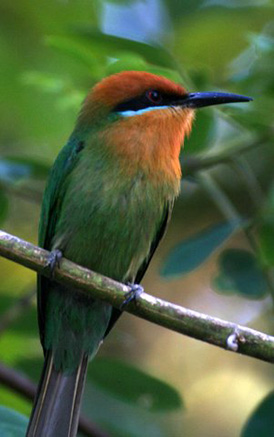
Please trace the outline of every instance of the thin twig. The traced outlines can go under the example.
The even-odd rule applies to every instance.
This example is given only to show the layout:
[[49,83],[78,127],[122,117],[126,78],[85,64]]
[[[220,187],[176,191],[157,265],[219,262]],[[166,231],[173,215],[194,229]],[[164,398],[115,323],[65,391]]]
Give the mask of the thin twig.
[[[263,204],[265,200],[265,195],[252,169],[247,161],[244,157],[240,156],[238,157],[234,157],[231,161],[233,167],[238,174],[242,181],[246,187],[251,200],[257,212]],[[266,265],[261,267],[263,272],[273,301],[274,303],[274,284],[273,267]],[[259,254],[260,250],[259,244],[253,231],[253,227],[245,227],[245,233],[248,241],[255,254]]]
[[38,188],[34,187],[35,184],[30,185],[24,184],[17,184],[6,182],[5,183],[1,183],[1,188],[2,188],[7,191],[8,194],[14,195],[27,201],[37,204],[41,204],[42,199],[43,195],[43,190]]
[[[274,338],[261,332],[185,308],[154,297],[143,292],[136,302],[131,302],[124,310],[164,327],[228,350],[232,350],[229,345],[228,339],[237,333],[238,349],[234,351],[269,362],[274,362]],[[130,287],[82,267],[68,260],[63,257],[55,271],[55,280],[79,289],[78,293],[90,293],[93,297],[105,301],[118,308],[122,305],[130,289]],[[47,251],[0,230],[0,255],[5,257],[49,277],[51,273],[46,267],[49,262],[50,253]]]
[[[1,383],[8,388],[23,396],[28,400],[33,401],[37,388],[36,384],[32,382],[32,381],[15,370],[8,367],[1,363],[0,364],[0,383]],[[109,437],[109,434],[99,429],[96,425],[89,421],[86,417],[80,416],[79,427],[79,431],[83,432],[86,436],[91,437]]]
[[[183,175],[186,176],[190,176],[195,174],[199,171],[208,169],[216,166],[220,164],[229,163],[230,160],[243,154],[261,145],[268,140],[271,135],[271,130],[270,132],[256,138],[252,141],[248,140],[248,141],[239,140],[233,141],[229,147],[225,147],[220,151],[204,156],[203,154],[196,156],[192,156],[188,157],[182,161]],[[1,183],[1,188],[5,189],[9,193],[25,200],[40,204],[41,202],[43,193],[41,189],[35,187],[29,183],[16,184],[6,181]]]
[[253,204],[256,209],[260,208],[264,200],[264,193],[255,174],[253,170],[246,159],[242,156],[234,156],[231,160],[232,167],[241,179],[242,183],[245,185],[248,194]]
[[243,142],[242,139],[234,141],[233,142],[230,147],[224,147],[216,153],[212,153],[207,155],[201,154],[200,155],[187,157],[182,163],[183,173],[184,176],[188,176],[196,174],[198,171],[203,170],[209,169],[221,164],[229,163],[230,160],[247,152],[259,146],[262,146],[268,139],[270,135],[267,132],[266,134],[256,138],[252,141],[250,140]]
[[230,221],[239,222],[240,224],[241,217],[237,210],[233,204],[225,193],[209,172],[204,171],[199,173],[195,176],[201,186],[208,194],[227,220]]
[[[238,222],[240,226],[241,220],[241,216],[238,212],[229,198],[226,194],[208,172],[199,172],[196,176],[196,178],[200,184],[207,192],[213,201],[228,221]],[[252,248],[255,255],[258,254],[259,249],[255,238],[253,234],[251,226],[243,226],[243,231],[250,246]],[[274,302],[274,284],[273,269],[264,266],[263,271],[268,287],[271,297]]]

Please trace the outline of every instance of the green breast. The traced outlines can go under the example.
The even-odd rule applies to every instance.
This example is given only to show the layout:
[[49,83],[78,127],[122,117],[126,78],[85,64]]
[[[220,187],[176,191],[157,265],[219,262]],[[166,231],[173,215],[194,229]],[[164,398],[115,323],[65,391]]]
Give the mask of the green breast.
[[133,175],[129,176],[119,160],[109,155],[108,151],[101,147],[96,149],[87,147],[80,152],[81,156],[77,164],[67,179],[65,193],[53,240],[53,248],[59,248],[67,258],[96,271],[121,281],[133,281],[140,266],[149,253],[151,244],[161,223],[164,209],[167,203],[173,195],[173,191],[165,186],[156,186],[151,183],[148,175],[144,174],[140,169]]

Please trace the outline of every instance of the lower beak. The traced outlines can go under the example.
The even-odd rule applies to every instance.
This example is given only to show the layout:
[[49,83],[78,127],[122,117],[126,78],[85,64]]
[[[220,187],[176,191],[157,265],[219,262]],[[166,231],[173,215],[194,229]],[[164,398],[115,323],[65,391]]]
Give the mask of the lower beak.
[[189,93],[179,102],[177,104],[183,107],[195,108],[199,108],[209,106],[229,103],[244,102],[252,101],[252,98],[240,95],[228,93],[210,92],[198,92],[196,93]]

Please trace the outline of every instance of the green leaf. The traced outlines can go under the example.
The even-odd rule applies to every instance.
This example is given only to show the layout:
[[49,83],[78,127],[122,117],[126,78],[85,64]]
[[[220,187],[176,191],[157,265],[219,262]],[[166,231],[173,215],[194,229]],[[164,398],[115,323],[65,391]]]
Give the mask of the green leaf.
[[147,64],[143,57],[138,54],[137,54],[130,52],[118,52],[117,55],[118,60],[111,60],[107,68],[106,73],[108,75],[115,74],[122,71],[130,70],[134,70],[141,71],[146,70],[147,66]]
[[24,179],[31,178],[45,179],[47,177],[50,167],[44,163],[31,158],[19,157],[8,157],[0,159],[0,181],[5,182],[11,183],[15,183],[20,181]]
[[263,264],[267,266],[274,266],[274,187],[272,186],[269,192],[264,206],[261,212],[261,215],[259,223],[259,232],[258,232],[260,244],[260,256]]
[[90,50],[84,45],[78,42],[74,39],[62,36],[48,36],[45,40],[46,44],[50,47],[56,49],[61,52],[73,58],[78,62],[80,62],[86,66],[92,71],[96,68],[97,64],[96,58],[92,54],[91,50]]
[[0,406],[0,433],[1,437],[24,437],[25,435],[28,422],[28,418],[26,416],[22,415],[11,409]]
[[84,393],[84,397],[82,407],[84,414],[97,424],[102,430],[106,430],[111,437],[138,437],[142,436],[157,437],[167,437],[170,433],[170,419],[174,416],[173,412],[168,412],[164,411],[162,414],[157,411],[153,412],[147,410],[135,404],[114,397],[109,393],[97,387],[94,383],[87,380]]
[[74,31],[74,33],[87,39],[101,54],[105,54],[106,56],[115,57],[116,53],[122,51],[135,53],[140,55],[149,63],[172,69],[176,68],[175,61],[169,52],[164,47],[149,44],[111,35],[104,34],[96,29],[88,28],[79,28]]
[[[29,417],[31,412],[31,402],[27,399],[3,385],[0,385],[0,405],[4,405],[6,409],[7,408],[10,408],[15,411],[26,416],[27,417]],[[19,372],[21,372],[21,369],[19,369]],[[2,435],[0,430],[0,434],[2,437]]]
[[3,223],[6,218],[8,210],[8,206],[9,204],[8,199],[3,189],[0,188],[0,224]]
[[159,66],[154,66],[147,63],[143,57],[138,54],[130,52],[117,52],[116,55],[118,59],[110,62],[106,70],[106,74],[109,75],[128,70],[145,71],[152,73],[152,74],[161,75],[165,77],[178,83],[180,83],[182,79],[180,75],[176,70]]
[[61,112],[68,111],[74,110],[72,111],[78,111],[85,97],[85,93],[81,91],[70,89],[72,90],[66,92],[64,95],[59,98],[56,104],[56,106]]
[[260,252],[262,261],[265,265],[270,266],[274,266],[274,223],[270,222],[271,223],[265,223],[261,226],[259,230],[260,248]]
[[273,435],[274,423],[274,416],[273,412],[274,410],[274,393],[272,390],[266,397],[256,408],[250,417],[245,425],[241,434],[241,437],[269,437]]
[[93,361],[90,365],[88,374],[90,380],[99,387],[110,393],[114,396],[125,401],[139,406],[150,411],[161,411],[173,410],[182,407],[182,401],[178,392],[168,384],[156,378],[151,376],[136,368],[115,359],[100,358]]
[[[69,80],[61,77],[57,77],[51,74],[37,71],[30,71],[25,73],[22,77],[23,83],[35,87],[44,93],[53,94],[58,94],[55,105],[58,109],[63,111],[69,109],[78,110],[85,96],[85,92],[79,89],[75,88]],[[98,79],[102,75],[98,75]],[[94,78],[94,75],[91,76]]]
[[255,7],[260,7],[268,4],[272,1],[270,0],[241,0],[240,2],[237,0],[206,0],[203,5],[204,7],[219,6],[223,6],[229,8],[243,8],[248,7],[246,8]]
[[266,280],[260,267],[258,264],[257,260],[253,254],[245,250],[239,249],[228,249],[222,253],[219,259],[220,275],[214,280],[214,284],[217,289],[222,292],[234,292],[244,297],[251,299],[256,299],[263,298],[267,293],[268,288]]
[[62,92],[69,87],[68,81],[60,77],[56,77],[56,76],[49,73],[42,72],[38,71],[26,71],[22,76],[22,82],[26,85],[30,85],[35,87],[44,92],[55,94]]
[[171,250],[163,264],[160,273],[163,277],[172,278],[180,276],[190,272],[198,267],[216,250],[239,228],[239,221],[233,221],[231,222],[226,222],[215,225],[201,232],[190,238],[184,240]]

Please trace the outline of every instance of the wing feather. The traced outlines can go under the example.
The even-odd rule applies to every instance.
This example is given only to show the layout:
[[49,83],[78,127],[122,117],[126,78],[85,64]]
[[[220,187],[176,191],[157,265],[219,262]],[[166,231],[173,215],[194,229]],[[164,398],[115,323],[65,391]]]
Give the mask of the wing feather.
[[[166,232],[167,227],[170,220],[172,211],[173,209],[174,201],[170,202],[166,207],[163,213],[163,217],[161,223],[153,241],[151,245],[149,254],[147,258],[145,259],[137,273],[135,280],[136,283],[139,284],[144,276],[146,271],[155,252],[160,242],[164,236]],[[112,313],[108,327],[105,336],[108,334],[122,313],[119,309],[113,307]]]
[[[67,145],[60,152],[52,168],[44,194],[43,199],[39,227],[39,246],[40,246],[48,250],[52,249],[51,244],[55,231],[55,227],[58,219],[62,203],[63,195],[66,189],[66,183],[68,176],[76,164],[80,150],[83,148],[83,142],[79,140],[73,139],[68,141]],[[44,276],[38,275],[37,284],[37,293],[38,321],[42,345],[44,338],[44,330],[46,301],[51,281]]]

